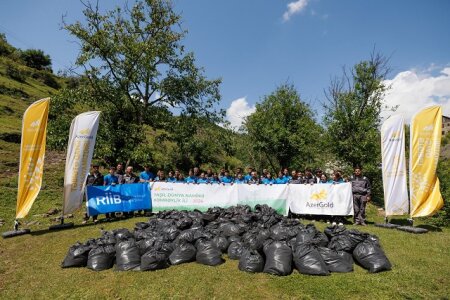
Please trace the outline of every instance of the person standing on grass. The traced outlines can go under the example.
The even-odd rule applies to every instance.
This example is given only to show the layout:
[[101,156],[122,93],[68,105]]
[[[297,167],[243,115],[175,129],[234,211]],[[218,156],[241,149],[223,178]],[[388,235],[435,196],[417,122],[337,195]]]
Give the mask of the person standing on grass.
[[267,185],[267,184],[270,185],[275,184],[275,180],[272,178],[272,174],[269,172],[267,172],[265,177],[261,180],[261,183]]
[[206,177],[205,172],[201,172],[199,177],[198,178],[196,183],[199,184],[207,184],[209,183],[209,179],[207,178]]
[[246,180],[245,180],[243,175],[242,172],[239,172],[234,180],[234,183],[238,184],[242,184],[246,183]]
[[[99,171],[99,166],[97,165],[93,165],[92,167],[93,169],[87,177],[86,182],[86,186],[102,186],[104,183],[104,177]],[[89,219],[87,212],[86,212],[84,217],[83,220],[82,224],[86,224]],[[99,222],[98,221],[97,219],[98,215],[94,215],[92,216],[94,224],[95,223]]]
[[353,199],[354,211],[354,221],[355,225],[359,225],[366,226],[365,220],[366,214],[365,212],[367,203],[371,201],[371,184],[368,178],[362,175],[362,167],[358,166],[354,168],[354,174],[350,177],[349,181],[351,182],[352,186]]
[[[251,176],[249,180],[247,180],[247,183],[250,184],[260,184],[260,179],[257,172],[256,171],[252,171],[251,174]],[[249,169],[251,169],[250,167]]]
[[315,176],[312,175],[312,172],[310,168],[306,168],[305,171],[305,175],[303,179],[303,183],[306,184],[315,184],[316,182]]
[[[106,186],[112,185],[113,186],[119,184],[119,176],[122,176],[120,175],[116,175],[116,167],[111,166],[109,169],[109,175],[108,173],[105,177],[104,175],[104,181],[103,185]],[[111,213],[106,213],[106,219],[109,220],[111,216],[114,216],[114,213],[110,214]]]

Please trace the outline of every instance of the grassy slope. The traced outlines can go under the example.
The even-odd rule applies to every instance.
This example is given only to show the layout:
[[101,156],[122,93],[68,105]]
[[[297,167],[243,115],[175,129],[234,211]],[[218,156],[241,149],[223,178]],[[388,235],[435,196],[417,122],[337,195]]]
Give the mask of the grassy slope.
[[[45,230],[51,223],[50,219],[33,215],[41,214],[54,207],[60,208],[62,195],[63,153],[47,152],[43,188],[30,213],[24,222],[37,221],[41,224],[28,226],[34,234],[0,241],[0,299],[71,298],[144,298],[154,297],[201,298],[303,298],[307,299],[382,298],[446,298],[450,293],[450,252],[448,248],[450,240],[450,229],[445,229],[441,232],[431,232],[425,235],[414,235],[403,232],[381,229],[370,226],[364,230],[378,235],[387,254],[393,264],[393,271],[379,274],[370,274],[355,265],[355,272],[348,274],[334,274],[328,277],[316,277],[301,275],[295,271],[291,276],[277,277],[265,274],[247,274],[238,270],[236,261],[227,260],[225,264],[215,268],[192,263],[150,273],[105,271],[96,274],[86,269],[61,269],[59,265],[71,244],[98,236],[100,227],[111,229],[123,227],[133,228],[134,222],[146,220],[139,218],[93,226],[78,226],[74,229],[58,232],[49,232]],[[0,94],[0,134],[19,133],[22,114],[28,105],[35,100],[52,95],[57,91],[28,76],[24,84],[5,77],[4,58],[0,58],[0,86],[25,93],[27,97]],[[0,179],[0,218],[7,220],[6,226],[0,227],[0,232],[10,230],[15,212],[19,144],[0,140],[0,169],[8,175]],[[369,219],[381,222],[383,217],[377,215],[376,207],[371,206]],[[81,211],[76,214],[74,221],[77,226],[81,223]],[[317,224],[323,230],[324,224]],[[31,71],[21,66],[24,71]]]

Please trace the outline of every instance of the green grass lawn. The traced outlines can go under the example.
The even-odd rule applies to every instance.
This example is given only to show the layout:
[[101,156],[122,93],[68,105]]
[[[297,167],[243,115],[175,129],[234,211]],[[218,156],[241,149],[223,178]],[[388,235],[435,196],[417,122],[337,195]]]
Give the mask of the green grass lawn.
[[[421,235],[415,235],[403,232],[369,226],[359,229],[379,236],[383,247],[393,266],[392,271],[375,274],[370,274],[365,270],[356,265],[353,273],[335,274],[325,277],[318,277],[302,275],[295,270],[291,276],[279,277],[262,273],[258,274],[248,274],[238,270],[237,261],[227,259],[225,263],[217,267],[213,267],[192,263],[176,266],[153,272],[118,272],[113,269],[96,273],[85,268],[75,269],[61,269],[60,265],[70,245],[76,242],[99,236],[101,227],[107,230],[124,227],[132,229],[135,222],[147,220],[143,217],[108,223],[101,223],[97,225],[78,225],[82,222],[79,213],[75,219],[76,227],[65,231],[50,232],[45,229],[48,224],[36,225],[32,234],[0,241],[0,299],[81,298],[112,298],[116,299],[157,298],[251,298],[342,299],[447,299],[450,294],[450,230],[446,228]],[[371,219],[381,221],[381,217],[377,217],[375,207],[371,207]],[[323,230],[326,224],[316,222],[317,227]]]

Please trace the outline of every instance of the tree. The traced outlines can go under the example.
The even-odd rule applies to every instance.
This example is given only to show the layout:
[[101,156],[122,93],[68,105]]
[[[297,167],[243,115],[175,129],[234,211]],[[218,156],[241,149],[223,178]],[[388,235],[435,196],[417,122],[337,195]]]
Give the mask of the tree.
[[310,166],[315,163],[320,153],[320,142],[323,131],[313,118],[313,112],[307,103],[301,101],[300,96],[292,85],[285,84],[279,87],[271,94],[264,97],[261,103],[256,104],[256,111],[247,118],[244,126],[250,138],[253,150],[261,153],[266,157],[274,171],[282,167],[301,167]]
[[375,164],[380,163],[380,135],[379,130],[382,120],[380,114],[385,107],[384,96],[388,88],[383,82],[389,71],[387,59],[379,54],[372,54],[370,59],[356,64],[349,72],[344,69],[343,77],[332,80],[326,96],[328,101],[324,104],[325,112],[324,122],[327,128],[329,146],[337,156],[354,166],[370,163]]
[[[221,79],[209,80],[205,77],[203,69],[196,66],[193,53],[186,52],[181,42],[187,31],[180,30],[180,16],[175,13],[170,2],[165,0],[147,0],[136,2],[133,7],[116,8],[104,13],[90,3],[84,3],[85,22],[64,23],[64,28],[78,40],[81,49],[76,61],[76,68],[73,72],[83,78],[71,92],[63,91],[59,100],[69,102],[60,98],[64,96],[77,95],[76,103],[72,103],[72,108],[79,107],[101,110],[102,115],[99,129],[97,155],[102,157],[109,163],[131,160],[138,163],[147,158],[151,160],[152,155],[144,152],[150,149],[141,145],[149,140],[146,136],[150,130],[162,130],[173,131],[173,117],[171,109],[175,109],[184,115],[206,119],[210,121],[220,121],[223,117],[223,111],[216,108],[216,104],[220,101],[219,87]],[[60,118],[60,113],[54,112],[55,119]],[[82,74],[77,74],[81,68]]]
[[[208,80],[204,77],[202,69],[196,66],[193,53],[186,53],[184,47],[181,42],[186,32],[181,30],[177,30],[180,26],[180,16],[174,12],[170,2],[165,0],[146,0],[137,2],[131,9],[127,7],[123,8],[118,7],[101,15],[97,6],[87,3],[83,12],[86,19],[85,23],[77,22],[73,24],[65,24],[65,29],[79,40],[81,49],[75,64],[84,69],[84,75],[88,78],[94,94],[94,101],[102,103],[106,101],[114,106],[119,102],[126,102],[131,106],[134,118],[133,123],[140,125],[146,123],[149,117],[149,111],[152,106],[167,106],[177,108],[188,114],[203,115],[212,118],[221,117],[221,112],[214,110],[215,104],[220,100],[219,87],[221,80]],[[116,90],[119,97],[115,99],[102,97],[97,97],[105,94],[112,89]]]
[[364,172],[372,181],[372,192],[374,200],[380,204],[382,203],[382,185],[380,164],[381,160],[380,131],[381,121],[381,112],[385,109],[396,110],[385,106],[384,96],[389,87],[383,83],[389,71],[388,59],[380,54],[372,53],[370,59],[359,63],[349,70],[344,69],[343,77],[332,80],[326,96],[328,101],[324,105],[325,111],[324,124],[326,124],[328,147],[337,158],[353,166],[363,166]]
[[51,60],[50,56],[45,54],[42,50],[38,49],[27,49],[29,50],[21,51],[20,56],[20,57],[25,63],[28,67],[33,68],[39,70],[51,70]]

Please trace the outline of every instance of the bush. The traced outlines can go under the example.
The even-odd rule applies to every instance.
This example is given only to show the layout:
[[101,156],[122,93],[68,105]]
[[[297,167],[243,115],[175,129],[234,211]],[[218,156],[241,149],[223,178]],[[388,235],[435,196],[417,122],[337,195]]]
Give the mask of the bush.
[[12,64],[7,64],[6,67],[6,75],[11,78],[15,80],[20,82],[24,82],[26,78],[24,72],[22,71]]
[[53,75],[49,72],[48,71],[44,71],[43,73],[42,71],[40,76],[42,79],[44,84],[55,89],[59,89],[61,87],[59,83],[58,83]]
[[21,54],[21,58],[27,66],[35,69],[42,70],[44,69],[51,70],[51,60],[50,56],[45,54],[42,50],[36,49],[27,49],[29,50],[22,51]]
[[450,225],[450,159],[444,159],[439,162],[437,170],[437,174],[440,181],[441,192],[444,200],[444,207],[434,216],[426,220],[427,223],[432,225],[441,227]]

